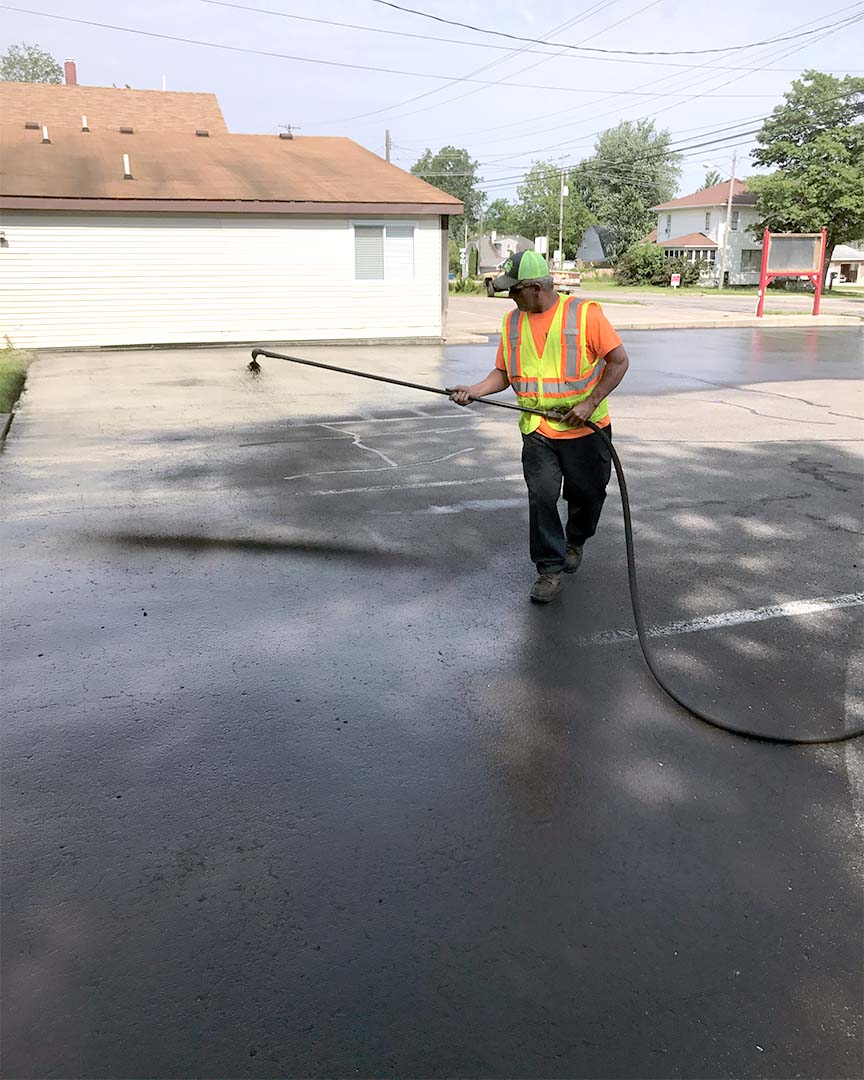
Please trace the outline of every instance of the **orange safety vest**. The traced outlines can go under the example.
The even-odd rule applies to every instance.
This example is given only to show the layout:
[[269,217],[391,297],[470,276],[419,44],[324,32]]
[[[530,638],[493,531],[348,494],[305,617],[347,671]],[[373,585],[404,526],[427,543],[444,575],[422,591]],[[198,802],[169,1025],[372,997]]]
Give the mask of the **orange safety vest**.
[[[538,353],[526,314],[516,309],[505,315],[502,326],[502,343],[506,372],[519,404],[527,408],[542,409],[569,408],[590,396],[602,376],[606,360],[589,357],[586,332],[588,310],[593,301],[580,301],[570,297],[562,297],[552,321],[542,355]],[[541,417],[523,412],[518,423],[523,434],[530,434],[540,425]],[[596,424],[608,417],[608,405],[605,399],[591,415],[590,420]],[[572,426],[546,419],[553,429],[572,432]]]

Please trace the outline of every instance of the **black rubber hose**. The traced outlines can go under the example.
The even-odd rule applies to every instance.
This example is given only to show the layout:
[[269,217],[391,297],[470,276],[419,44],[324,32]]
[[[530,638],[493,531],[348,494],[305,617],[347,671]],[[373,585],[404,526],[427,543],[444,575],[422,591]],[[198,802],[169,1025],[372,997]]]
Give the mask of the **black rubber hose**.
[[[793,737],[770,735],[735,726],[703,712],[690,705],[671,688],[660,673],[649,646],[638,589],[629,498],[622,465],[612,442],[606,432],[591,421],[585,421],[585,425],[604,438],[609,448],[618,481],[623,513],[629,586],[635,626],[643,657],[654,679],[667,695],[689,714],[719,730],[751,740],[783,745],[823,745],[847,741],[864,735],[864,725],[834,736],[814,737]],[[255,375],[262,371],[256,358],[263,356],[413,389],[449,396],[452,390],[405,381],[274,352],[257,347],[252,352],[252,360],[248,367]],[[529,412],[550,419],[560,420],[562,410],[555,412],[531,409],[521,409],[519,405],[481,397],[469,399],[479,403],[512,410]]]
[[794,745],[821,745],[844,742],[864,735],[864,725],[833,736],[794,737],[764,734],[750,729],[736,726],[703,712],[689,704],[670,687],[659,670],[650,648],[645,627],[637,580],[632,523],[628,491],[622,466],[612,441],[604,430],[590,421],[586,421],[587,426],[603,437],[609,448],[617,477],[623,513],[628,579],[635,626],[643,657],[654,679],[666,694],[688,713],[705,723],[727,733],[752,740],[775,744]]

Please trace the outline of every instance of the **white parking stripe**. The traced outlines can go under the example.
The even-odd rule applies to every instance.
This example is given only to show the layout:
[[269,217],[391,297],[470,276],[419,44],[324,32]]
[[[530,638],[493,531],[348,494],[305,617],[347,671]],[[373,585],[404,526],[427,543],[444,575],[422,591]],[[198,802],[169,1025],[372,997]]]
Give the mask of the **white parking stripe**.
[[523,479],[522,473],[500,476],[438,481],[386,486],[353,487],[349,488],[285,493],[289,497],[325,496],[336,495],[351,495],[360,493],[406,491],[428,488],[487,484],[497,482],[510,482]]
[[[824,611],[864,605],[864,592],[856,592],[833,597],[794,601],[772,606],[721,613],[649,628],[645,633],[650,637],[663,637],[721,628],[784,617],[808,615]],[[603,631],[578,639],[575,644],[579,646],[619,644],[637,639],[636,630]]]

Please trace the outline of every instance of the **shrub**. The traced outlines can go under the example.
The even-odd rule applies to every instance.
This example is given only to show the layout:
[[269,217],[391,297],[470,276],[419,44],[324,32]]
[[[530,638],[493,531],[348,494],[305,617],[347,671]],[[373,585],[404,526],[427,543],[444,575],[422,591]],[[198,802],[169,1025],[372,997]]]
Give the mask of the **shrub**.
[[668,258],[660,246],[652,244],[637,244],[628,249],[618,262],[615,272],[615,282],[624,285],[649,285],[669,287],[671,275],[680,273],[682,286],[699,284],[702,270],[707,268],[705,261],[691,262],[687,259],[675,258]]
[[459,277],[449,283],[449,291],[454,294],[477,295],[486,295],[486,289],[485,284],[482,279],[464,278]]

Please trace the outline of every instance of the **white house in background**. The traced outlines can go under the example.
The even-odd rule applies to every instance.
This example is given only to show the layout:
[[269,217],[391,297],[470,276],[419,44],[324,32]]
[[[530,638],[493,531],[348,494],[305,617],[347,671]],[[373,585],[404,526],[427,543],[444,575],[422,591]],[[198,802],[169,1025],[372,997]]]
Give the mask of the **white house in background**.
[[534,249],[534,242],[528,238],[514,234],[499,234],[494,229],[487,234],[483,234],[475,241],[469,241],[468,247],[478,249],[478,272],[482,273],[494,270],[511,255],[519,251]]
[[[703,260],[712,267],[707,277],[716,283],[723,260],[722,250],[727,237],[726,214],[731,181],[725,181],[685,196],[651,208],[658,214],[656,237],[652,234],[651,240],[661,246],[669,257],[680,257],[694,261]],[[757,223],[756,196],[748,192],[744,182],[735,180],[733,189],[724,277],[725,282],[733,285],[758,284],[761,262],[761,242],[755,238],[749,227]]]
[[0,343],[6,335],[17,346],[34,348],[192,343],[301,341],[442,340],[447,298],[448,218],[464,209],[458,200],[399,169],[346,138],[230,134],[214,95],[60,85],[0,83]]
[[837,245],[833,250],[829,265],[828,278],[829,283],[834,274],[834,284],[859,284],[864,283],[864,252],[848,245]]

